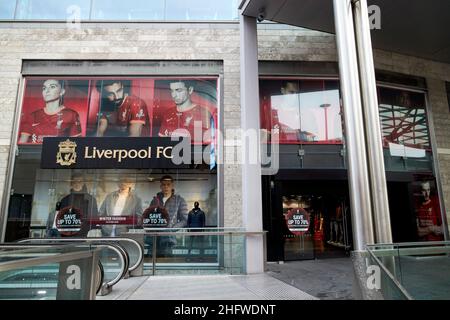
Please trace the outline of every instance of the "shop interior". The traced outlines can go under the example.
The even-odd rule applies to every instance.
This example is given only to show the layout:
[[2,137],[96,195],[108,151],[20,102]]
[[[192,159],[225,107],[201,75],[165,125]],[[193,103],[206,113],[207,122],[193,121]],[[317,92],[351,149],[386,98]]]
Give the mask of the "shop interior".
[[[352,248],[351,215],[346,181],[275,181],[271,199],[273,200],[268,207],[272,210],[265,210],[265,224],[268,229],[268,261],[285,261],[315,259],[348,257]],[[296,223],[302,226],[297,228]]]
[[[56,211],[58,202],[71,192],[73,175],[81,175],[83,179],[83,189],[95,199],[95,210],[100,209],[107,196],[118,189],[118,184],[125,177],[133,181],[133,192],[141,201],[142,210],[148,208],[157,193],[161,192],[160,185],[160,178],[167,175],[173,177],[175,193],[181,195],[186,202],[188,210],[194,209],[194,203],[198,202],[200,207],[205,213],[205,227],[215,227],[219,226],[217,207],[217,176],[215,170],[211,171],[207,168],[168,170],[170,169],[91,169],[76,170],[66,169],[40,169],[40,150],[26,146],[20,148],[15,164],[8,208],[8,216],[5,241],[13,241],[30,237],[43,237],[48,236],[49,217]],[[87,211],[94,210],[88,207]],[[89,213],[83,212],[84,216]]]
[[[283,196],[283,215],[285,219],[287,227],[284,231],[284,248],[285,260],[291,260],[338,257],[346,256],[351,247],[348,227],[349,223],[349,208],[345,198],[323,194],[293,194],[291,195]],[[293,212],[303,214],[306,218],[305,223],[309,227],[304,231],[297,231],[293,228],[289,228],[289,215]]]

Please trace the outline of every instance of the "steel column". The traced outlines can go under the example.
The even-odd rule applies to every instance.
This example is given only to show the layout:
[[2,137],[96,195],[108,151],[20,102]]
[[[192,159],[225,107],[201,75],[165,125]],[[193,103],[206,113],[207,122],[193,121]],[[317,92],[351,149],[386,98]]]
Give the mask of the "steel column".
[[375,73],[372,49],[370,30],[367,4],[367,0],[359,0],[354,2],[353,9],[357,49],[359,61],[359,71],[363,105],[363,109],[366,133],[366,138],[371,189],[373,212],[376,240],[379,243],[392,243],[392,237],[389,206],[386,181],[381,129],[378,108],[378,104]]
[[348,172],[350,195],[352,219],[354,251],[365,251],[365,245],[374,243],[374,236],[367,160],[366,147],[364,133],[358,66],[351,0],[333,0],[337,47],[338,51],[341,89],[342,97],[344,106],[345,134],[348,162]]

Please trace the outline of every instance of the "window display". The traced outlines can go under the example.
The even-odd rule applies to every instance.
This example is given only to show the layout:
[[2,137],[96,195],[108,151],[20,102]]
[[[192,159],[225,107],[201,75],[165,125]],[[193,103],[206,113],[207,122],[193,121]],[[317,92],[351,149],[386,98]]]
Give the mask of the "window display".
[[[25,237],[60,237],[123,236],[138,229],[154,231],[202,226],[206,228],[218,226],[217,193],[217,171],[214,165],[204,162],[174,163],[172,150],[181,139],[190,139],[190,144],[200,144],[202,152],[207,147],[207,158],[213,157],[218,116],[217,95],[218,77],[141,77],[137,78],[113,77],[26,77],[17,141],[19,150],[15,160],[7,229],[9,242]],[[158,249],[168,255],[189,246],[181,237],[165,236],[158,239]],[[20,229],[16,221],[17,212],[25,211],[19,215],[25,217]],[[19,195],[27,199],[30,205],[24,206]],[[189,214],[194,208],[201,210],[202,214]],[[199,150],[192,146],[192,155]],[[191,243],[191,250],[199,246]]]
[[423,93],[418,93],[405,90],[394,89],[382,87],[378,87],[379,111],[382,128],[383,141],[384,147],[392,147],[392,144],[401,145],[407,147],[406,151],[411,150],[410,154],[405,153],[406,156],[413,157],[412,149],[423,149],[431,151],[431,147],[425,105],[425,97]]
[[171,137],[175,136],[190,137],[194,144],[211,144],[212,129],[217,128],[217,79],[213,78],[87,78],[43,78],[31,77],[27,79],[20,122],[18,143],[22,145],[27,144],[42,144],[44,137]]
[[323,80],[285,79],[281,80],[261,79],[260,84],[261,120],[261,128],[267,132],[269,140],[276,133],[281,144],[342,144],[342,127],[338,80]]
[[283,214],[284,222],[284,260],[313,259],[317,257],[334,256],[345,256],[351,248],[350,221],[350,211],[347,200],[343,197],[325,191],[321,194],[314,194],[286,195],[282,197]]
[[203,208],[205,227],[216,227],[218,222],[217,211],[215,207],[216,200],[210,198],[215,196],[217,185],[215,174],[204,170],[155,170],[119,170],[95,169],[82,171],[76,170],[54,170],[22,167],[23,170],[35,171],[36,178],[30,177],[26,180],[15,180],[12,185],[16,191],[23,191],[33,184],[33,204],[31,210],[31,225],[35,231],[42,230],[34,236],[61,237],[74,236],[79,237],[95,234],[92,230],[101,230],[101,236],[118,236],[127,232],[131,229],[180,228],[188,228],[188,212],[198,203],[199,207]]

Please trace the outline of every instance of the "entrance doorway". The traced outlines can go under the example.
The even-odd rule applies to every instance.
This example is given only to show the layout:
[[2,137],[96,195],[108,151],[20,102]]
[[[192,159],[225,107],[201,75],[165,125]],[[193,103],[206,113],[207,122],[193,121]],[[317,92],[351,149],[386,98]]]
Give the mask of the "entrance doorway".
[[264,216],[265,228],[268,232],[268,261],[285,261],[347,257],[352,249],[351,217],[347,181],[316,181],[312,180],[288,181],[273,181],[270,195],[266,194],[263,198],[266,202]]

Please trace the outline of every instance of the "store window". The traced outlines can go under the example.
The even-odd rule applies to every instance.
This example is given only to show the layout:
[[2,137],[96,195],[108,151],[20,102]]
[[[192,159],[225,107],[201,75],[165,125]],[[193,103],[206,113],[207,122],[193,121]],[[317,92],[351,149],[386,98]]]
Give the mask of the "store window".
[[425,98],[423,93],[418,93],[409,91],[382,87],[378,87],[379,101],[379,109],[380,119],[382,127],[383,143],[385,147],[389,147],[389,144],[398,144],[416,149],[431,150],[429,131],[425,106]]
[[[389,197],[392,227],[394,239],[398,242],[444,240],[445,211],[440,202],[434,164],[430,128],[428,122],[425,93],[419,89],[407,89],[397,86],[379,83],[377,87],[384,157]],[[262,132],[262,139],[270,143],[280,142],[280,168],[286,170],[292,169],[296,170],[319,168],[325,171],[336,168],[339,161],[329,155],[337,154],[340,160],[345,162],[345,152],[337,147],[343,148],[344,139],[343,128],[343,108],[340,103],[338,80],[318,79],[310,79],[290,77],[278,78],[266,76],[260,78],[260,121]],[[287,225],[288,242],[297,249],[297,238],[304,239],[309,235],[301,229],[303,225],[313,225],[305,211],[292,207],[299,187],[295,187],[283,202],[284,214]],[[296,231],[295,223],[299,224]],[[310,250],[305,246],[306,253]]]
[[[17,141],[18,147],[10,193],[6,238],[6,242],[29,237],[120,236],[134,229],[217,227],[219,219],[217,207],[217,171],[215,165],[200,158],[201,162],[174,163],[174,146],[181,141],[187,141],[192,153],[199,148],[211,158],[211,150],[217,150],[211,131],[217,128],[217,93],[218,79],[213,77],[115,78],[81,77],[26,77]],[[201,224],[192,225],[188,215],[197,202],[204,215]]]
[[398,241],[444,241],[444,226],[442,213],[436,179],[434,174],[433,155],[427,114],[425,93],[421,92],[378,85],[378,91],[379,109],[385,158],[385,166],[387,171],[409,171],[407,182],[392,182],[388,185],[391,201],[391,218],[394,234]]
[[304,79],[282,79],[284,80],[266,79],[260,79],[261,127],[267,134],[270,142],[274,133],[278,133],[279,143],[284,144],[342,144],[342,122],[338,80]]

